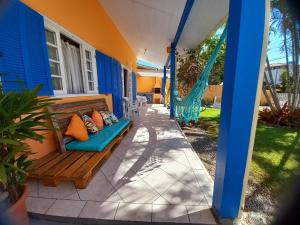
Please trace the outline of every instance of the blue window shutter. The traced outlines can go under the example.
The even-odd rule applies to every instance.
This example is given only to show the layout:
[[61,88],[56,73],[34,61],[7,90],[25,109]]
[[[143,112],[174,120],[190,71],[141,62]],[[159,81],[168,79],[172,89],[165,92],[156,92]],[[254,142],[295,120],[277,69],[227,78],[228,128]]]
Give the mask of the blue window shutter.
[[113,106],[114,114],[119,118],[123,117],[122,91],[122,85],[121,64],[117,61],[106,55],[98,51],[96,51],[96,61],[97,67],[98,81],[99,93],[102,94],[112,94],[113,102]]
[[31,89],[35,87],[39,84],[43,84],[43,88],[38,95],[53,95],[53,92],[51,80],[50,69],[48,59],[46,42],[43,17],[39,14],[22,3],[14,0],[10,2],[1,21],[0,28],[0,33],[1,71],[5,75],[2,79],[5,92],[13,90],[21,90],[20,84],[14,81],[18,79],[21,80],[24,87]]
[[12,90],[20,90],[20,85],[15,81],[18,79],[22,81],[25,87],[27,85],[27,81],[25,77],[24,63],[23,58],[21,41],[20,24],[20,10],[19,5],[15,2],[11,1],[8,5],[4,11],[4,15],[2,15],[0,22],[0,49],[1,69],[0,73],[3,73],[3,77],[1,78],[3,85],[4,92]]
[[98,51],[96,51],[96,59],[97,69],[98,81],[99,93],[102,94],[107,94],[112,93],[112,82],[111,69],[111,65],[112,59],[104,54]]
[[137,78],[135,73],[133,71],[132,76],[132,86],[133,100],[135,101],[136,100],[137,92]]
[[96,51],[96,62],[97,68],[98,86],[98,90],[99,94],[103,94],[106,93],[106,85],[105,87],[106,79],[105,74],[104,59],[105,55],[98,51]]
[[122,78],[121,71],[122,73],[121,65],[118,61],[114,60],[112,60],[112,66],[113,74],[112,72],[113,78],[113,98],[114,110],[114,114],[119,118],[123,117],[123,108],[122,89]]
[[23,56],[24,60],[25,72],[27,78],[28,84],[28,88],[32,89],[33,88],[40,84],[43,84],[43,87],[39,94],[40,95],[53,95],[53,89],[52,85],[50,68],[49,64],[47,47],[46,42],[44,20],[42,16],[33,10],[22,3],[19,3],[20,7],[21,19],[20,23],[22,48],[23,48]]

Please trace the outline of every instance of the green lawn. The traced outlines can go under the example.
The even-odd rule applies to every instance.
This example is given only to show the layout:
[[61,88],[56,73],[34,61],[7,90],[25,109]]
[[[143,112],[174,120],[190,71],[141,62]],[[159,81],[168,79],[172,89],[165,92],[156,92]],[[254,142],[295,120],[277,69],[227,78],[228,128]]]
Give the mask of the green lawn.
[[[282,128],[273,127],[262,124],[258,124],[256,133],[255,142],[250,175],[252,179],[271,189],[272,193],[276,193],[281,190],[290,178],[299,173],[300,169],[300,132],[298,131]],[[220,110],[208,108],[200,113],[200,126],[205,129],[212,138],[217,139],[218,135],[218,128],[220,117]]]

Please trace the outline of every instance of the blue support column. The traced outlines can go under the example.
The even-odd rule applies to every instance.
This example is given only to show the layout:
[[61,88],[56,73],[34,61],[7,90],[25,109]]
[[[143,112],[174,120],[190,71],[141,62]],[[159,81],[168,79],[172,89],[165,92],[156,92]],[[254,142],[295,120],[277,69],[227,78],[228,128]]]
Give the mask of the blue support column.
[[167,77],[166,71],[167,73],[166,66],[164,66],[164,71],[163,69],[164,74],[162,80],[162,86],[161,93],[163,102],[162,102],[165,106],[165,89]]
[[175,82],[176,64],[176,58],[175,54],[176,48],[174,44],[172,42],[171,47],[170,65],[170,118],[173,119],[175,118],[175,107],[174,100]]
[[238,217],[242,205],[244,200],[244,191],[247,184],[249,170],[251,159],[256,128],[259,99],[262,87],[263,75],[268,34],[269,10],[269,0],[231,0],[229,10],[227,47],[223,87],[219,137],[215,178],[213,200],[213,207],[219,218],[232,220]]

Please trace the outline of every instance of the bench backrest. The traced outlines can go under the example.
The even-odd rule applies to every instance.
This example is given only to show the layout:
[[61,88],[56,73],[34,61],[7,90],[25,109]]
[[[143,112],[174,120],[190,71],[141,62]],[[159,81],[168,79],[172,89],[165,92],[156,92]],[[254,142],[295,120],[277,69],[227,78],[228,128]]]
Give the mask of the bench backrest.
[[106,102],[104,98],[100,99],[84,101],[72,102],[55,104],[47,108],[51,112],[60,113],[53,116],[52,121],[53,126],[57,129],[56,130],[55,132],[60,146],[60,150],[63,152],[66,151],[65,146],[65,144],[73,140],[73,138],[69,136],[65,135],[66,130],[73,115],[74,114],[85,114],[91,116],[91,114],[94,109],[98,111],[108,111],[108,107]]

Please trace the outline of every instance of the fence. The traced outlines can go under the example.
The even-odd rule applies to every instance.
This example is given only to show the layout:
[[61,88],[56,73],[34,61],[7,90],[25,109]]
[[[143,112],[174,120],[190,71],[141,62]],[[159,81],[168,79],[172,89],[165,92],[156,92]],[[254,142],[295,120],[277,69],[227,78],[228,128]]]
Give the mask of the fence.
[[[217,99],[221,99],[222,93],[222,91],[223,85],[209,85],[205,93],[204,92],[203,100],[204,102],[213,104],[216,95]],[[266,105],[267,103],[266,99],[263,93],[261,93],[260,101],[260,105]],[[282,96],[281,96],[283,104],[287,101],[287,93],[282,93]],[[270,95],[269,91],[267,91],[268,95]],[[284,103],[283,101],[286,99],[286,100]]]

